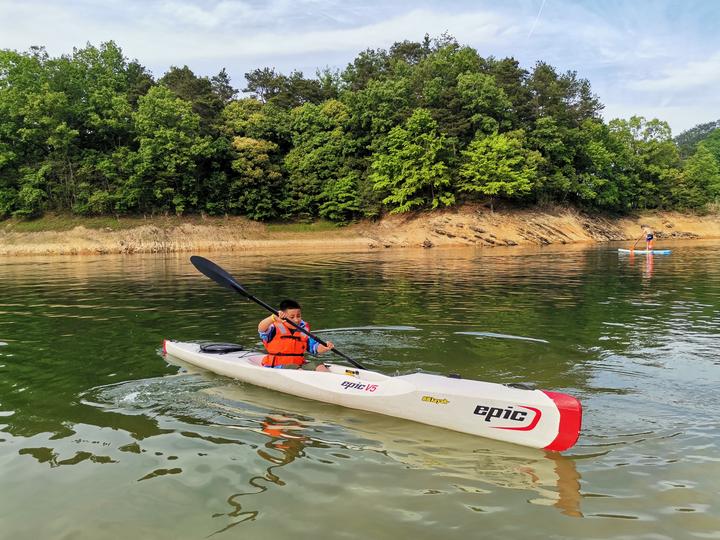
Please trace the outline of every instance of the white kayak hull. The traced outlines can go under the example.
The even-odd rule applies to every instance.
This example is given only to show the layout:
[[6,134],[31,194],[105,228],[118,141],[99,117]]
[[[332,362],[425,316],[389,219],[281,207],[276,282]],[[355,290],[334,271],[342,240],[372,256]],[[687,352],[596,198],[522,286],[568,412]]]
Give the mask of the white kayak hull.
[[514,388],[499,384],[418,373],[391,377],[380,373],[333,364],[326,364],[331,372],[266,368],[261,366],[263,353],[244,351],[222,354],[202,352],[198,343],[185,343],[166,340],[162,348],[165,353],[185,362],[212,372],[263,387],[306,398],[405,419],[497,440],[554,451],[563,451],[573,446],[578,438],[581,425],[582,411],[580,403],[569,395],[545,391]]

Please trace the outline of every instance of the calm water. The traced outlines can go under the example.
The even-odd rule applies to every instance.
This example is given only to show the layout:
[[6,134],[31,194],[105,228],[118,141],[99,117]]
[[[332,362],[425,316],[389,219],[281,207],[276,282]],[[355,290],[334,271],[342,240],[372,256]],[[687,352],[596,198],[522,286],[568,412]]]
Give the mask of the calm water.
[[209,255],[259,297],[273,304],[288,295],[303,301],[305,318],[343,351],[372,368],[387,373],[422,370],[498,382],[530,382],[577,396],[584,404],[584,430],[577,446],[561,455],[486,440],[413,423],[296,398],[168,364],[159,354],[161,339],[232,341],[255,347],[257,321],[266,315],[261,308],[221,288],[193,270],[186,254],[82,258],[7,258],[0,261],[0,539],[230,538],[342,538],[346,539],[587,538],[645,539],[720,538],[720,333],[720,243],[673,244],[673,255],[652,258],[620,256],[609,247],[520,250],[395,250],[364,254],[300,256]]

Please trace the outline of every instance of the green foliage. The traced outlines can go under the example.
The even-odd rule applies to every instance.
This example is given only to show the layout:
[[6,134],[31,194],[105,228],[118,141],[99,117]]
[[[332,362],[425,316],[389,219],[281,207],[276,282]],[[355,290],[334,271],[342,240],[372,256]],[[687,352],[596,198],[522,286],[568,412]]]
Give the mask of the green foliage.
[[[325,204],[326,214],[330,207],[339,207],[352,208],[354,204],[348,201],[343,186],[347,186],[348,178],[358,178],[352,174],[346,155],[352,151],[353,145],[345,130],[350,117],[350,112],[347,106],[336,100],[328,100],[321,106],[306,104],[293,110],[291,116],[293,148],[289,151],[285,159],[285,166],[288,172],[287,198],[284,203],[287,214],[307,218],[319,215],[321,205]],[[339,213],[339,220],[346,219]],[[341,178],[347,179],[338,185]],[[335,201],[336,195],[342,198]]]
[[509,199],[518,199],[526,196],[532,192],[537,178],[537,168],[541,158],[539,152],[524,147],[524,132],[520,130],[503,134],[479,135],[463,153],[463,163],[459,171],[461,179],[458,183],[458,190],[473,195],[503,196]]
[[396,127],[391,130],[382,149],[373,158],[371,168],[373,172],[370,177],[375,189],[383,193],[384,197],[382,202],[390,207],[392,213],[405,212],[412,209],[428,207],[435,208],[441,205],[448,206],[456,202],[451,189],[451,176],[446,164],[448,149],[446,137],[439,130],[429,111],[417,108],[403,126]]
[[670,206],[672,189],[679,176],[681,163],[678,150],[671,137],[671,131],[667,123],[656,119],[648,120],[642,117],[633,116],[628,120],[614,120],[609,123],[609,128],[619,142],[624,152],[630,159],[630,166],[636,175],[635,185],[629,187],[634,200],[631,206],[637,208],[654,208]]
[[498,86],[494,77],[490,75],[469,72],[460,74],[457,81],[457,90],[465,117],[469,117],[471,127],[476,131],[486,134],[496,133],[499,129],[506,130],[511,126],[510,114],[512,105],[502,89]]
[[50,172],[50,168],[47,164],[37,169],[33,169],[25,167],[21,168],[22,177],[19,182],[19,188],[16,198],[18,208],[13,213],[13,217],[31,218],[41,216],[44,202],[47,198],[47,193],[45,190],[46,180],[45,176]]
[[361,202],[358,190],[358,186],[361,180],[360,172],[355,171],[349,171],[346,175],[336,179],[329,180],[325,185],[318,200],[323,201],[319,208],[319,216],[323,218],[342,223],[349,221],[361,212]]
[[720,165],[704,142],[701,142],[692,156],[685,161],[682,173],[679,182],[674,186],[673,193],[677,205],[683,208],[700,209],[708,203],[720,201]]
[[180,68],[173,66],[158,82],[172,91],[175,95],[183,100],[192,104],[192,109],[200,118],[204,132],[210,132],[213,125],[218,119],[224,105],[232,97],[234,89],[230,86],[226,75],[223,70],[219,76],[212,81],[206,77],[197,77],[187,65]]
[[239,99],[225,68],[213,77],[197,76],[188,66],[172,67],[157,81],[138,60],[128,60],[114,41],[73,49],[72,53],[55,58],[37,46],[25,52],[0,49],[0,217],[34,218],[48,211],[86,216],[167,213],[239,214],[258,220],[322,218],[342,222],[394,212],[453,205],[457,195],[543,202],[566,202],[588,208],[627,211],[637,208],[700,208],[720,197],[716,168],[720,160],[720,130],[715,122],[702,124],[673,140],[667,123],[636,117],[604,123],[599,116],[602,106],[587,82],[572,71],[562,73],[543,61],[526,70],[513,58],[486,58],[446,34],[434,39],[427,35],[420,41],[398,41],[386,50],[364,50],[343,70],[321,69],[313,79],[296,70],[284,75],[269,67],[248,71],[244,90],[253,96]]
[[707,137],[702,141],[698,144],[703,146],[708,149],[718,163],[720,163],[720,128],[717,128],[709,133]]
[[577,132],[578,140],[574,162],[577,174],[572,178],[571,187],[576,200],[588,206],[606,209],[628,208],[632,206],[633,194],[631,188],[634,177],[629,176],[628,155],[611,131],[602,123],[592,120],[586,120]]
[[326,79],[324,84],[318,79],[306,79],[301,71],[294,71],[288,76],[276,73],[274,68],[267,68],[257,69],[245,74],[248,85],[243,91],[251,93],[253,97],[264,103],[271,103],[281,108],[290,109],[306,103],[312,103],[317,104],[335,95],[335,89],[332,85],[328,85]]
[[0,220],[11,216],[14,212],[17,202],[17,191],[13,188],[0,188]]
[[527,134],[526,143],[528,148],[538,151],[543,158],[538,165],[538,177],[543,180],[537,185],[535,190],[537,198],[542,201],[565,201],[576,193],[575,184],[577,172],[574,165],[575,158],[579,150],[579,131],[559,126],[556,120],[551,117],[544,117],[537,120],[534,125],[534,129]]
[[570,127],[578,127],[587,119],[597,119],[600,111],[603,107],[596,96],[591,93],[590,86],[587,80],[577,78],[577,73],[570,71],[560,76],[553,67],[544,62],[538,62],[529,77],[527,83],[530,100],[530,114],[533,120],[545,117],[553,117],[561,126]]
[[231,79],[224,67],[218,74],[210,79],[211,83],[211,89],[213,93],[220,101],[225,106],[231,102],[239,92],[231,84]]
[[226,195],[228,203],[226,210],[241,214],[256,220],[268,220],[278,217],[278,209],[283,180],[277,156],[278,149],[277,145],[271,142],[244,137],[236,137],[233,141],[233,147],[235,154],[231,165],[234,174],[230,176],[229,190]]
[[704,140],[712,133],[720,129],[720,120],[701,124],[683,132],[674,139],[678,147],[681,156],[684,160],[694,154],[698,144]]
[[137,112],[133,116],[139,145],[134,157],[134,171],[125,187],[124,202],[130,210],[133,206],[142,211],[151,210],[147,205],[150,201],[155,209],[181,214],[187,210],[197,210],[199,203],[200,182],[197,173],[199,159],[208,156],[211,148],[211,139],[200,135],[200,117],[193,112],[191,104],[177,97],[164,86],[156,86],[140,99]]
[[377,146],[391,129],[401,124],[410,116],[414,107],[413,102],[409,99],[411,95],[411,82],[405,78],[384,80],[374,80],[369,83],[366,88],[351,95],[346,95],[344,100],[349,106],[352,111],[354,124],[359,136],[366,136],[369,145]]

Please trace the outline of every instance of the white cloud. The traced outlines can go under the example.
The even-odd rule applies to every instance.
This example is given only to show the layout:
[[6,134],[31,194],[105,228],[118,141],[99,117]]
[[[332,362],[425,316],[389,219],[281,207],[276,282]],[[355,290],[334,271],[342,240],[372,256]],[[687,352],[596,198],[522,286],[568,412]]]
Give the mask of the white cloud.
[[[335,3],[307,2],[299,3],[310,10],[298,10],[298,3],[283,1],[270,2],[261,9],[240,1],[227,1],[206,5],[180,0],[169,0],[155,4],[149,2],[143,11],[131,2],[124,14],[129,20],[113,16],[113,9],[122,9],[119,4],[112,5],[101,22],[73,10],[78,6],[62,7],[53,4],[39,11],[33,3],[10,2],[0,5],[0,20],[13,21],[12,25],[0,23],[0,46],[25,49],[34,44],[46,44],[53,54],[68,52],[74,46],[111,39],[142,61],[166,59],[168,63],[186,62],[197,58],[296,55],[343,51],[355,53],[368,47],[388,46],[398,39],[421,39],[426,32],[437,34],[447,29],[460,40],[484,43],[501,38],[507,41],[518,29],[501,15],[482,11],[463,13],[440,10],[418,9],[383,18],[381,14],[364,23],[345,27],[337,21],[352,21],[352,13],[341,12],[334,16],[327,14]],[[297,25],[298,20],[314,19],[314,23]]]
[[628,119],[632,116],[642,116],[648,119],[657,118],[666,122],[671,126],[673,136],[678,135],[682,132],[700,124],[720,119],[720,103],[716,102],[713,107],[704,102],[693,104],[681,105],[657,104],[639,101],[637,102],[615,102],[607,103],[602,115],[607,121],[617,118]]
[[655,92],[662,92],[666,91],[675,92],[685,91],[695,88],[711,85],[717,85],[720,81],[720,50],[711,56],[703,60],[696,60],[685,63],[682,59],[678,59],[678,64],[668,66],[663,68],[661,77],[640,79],[629,83],[628,87],[634,89]]

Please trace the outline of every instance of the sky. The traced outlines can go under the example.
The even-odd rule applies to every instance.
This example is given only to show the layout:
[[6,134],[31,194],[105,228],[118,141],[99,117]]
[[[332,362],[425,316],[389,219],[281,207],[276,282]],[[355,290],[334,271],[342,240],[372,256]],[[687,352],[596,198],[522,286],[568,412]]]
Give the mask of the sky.
[[197,75],[212,76],[225,67],[237,89],[245,88],[245,73],[259,67],[273,67],[284,74],[297,69],[312,77],[318,68],[344,69],[363,49],[389,48],[395,41],[421,41],[426,33],[435,38],[447,32],[461,44],[476,48],[481,56],[514,57],[528,70],[541,59],[561,71],[570,70],[587,79],[605,107],[603,114],[606,120],[637,115],[668,121],[675,135],[696,125],[720,119],[720,0],[267,0],[0,0],[0,49],[26,50],[32,46],[45,46],[52,57],[72,53],[73,48],[114,40],[129,59],[137,59],[158,78],[172,66],[189,66]]

